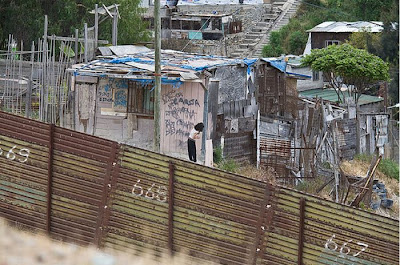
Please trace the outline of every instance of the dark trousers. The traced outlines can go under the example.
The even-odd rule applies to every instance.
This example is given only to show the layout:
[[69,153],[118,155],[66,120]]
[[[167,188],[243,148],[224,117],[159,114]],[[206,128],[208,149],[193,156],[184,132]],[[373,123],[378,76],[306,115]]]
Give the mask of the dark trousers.
[[189,138],[188,141],[188,150],[189,160],[193,161],[194,162],[198,161],[196,159],[196,149],[195,140]]

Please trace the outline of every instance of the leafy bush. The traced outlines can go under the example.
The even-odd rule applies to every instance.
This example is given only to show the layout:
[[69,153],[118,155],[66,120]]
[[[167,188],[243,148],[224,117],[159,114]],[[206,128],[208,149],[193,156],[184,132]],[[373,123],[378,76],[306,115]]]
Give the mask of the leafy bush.
[[399,180],[399,165],[395,162],[393,160],[387,159],[383,159],[378,166],[378,169],[383,173],[388,176],[397,180]]
[[283,52],[282,48],[279,46],[274,47],[271,45],[265,45],[263,48],[262,52],[262,56],[265,57],[276,57],[280,56]]
[[291,33],[289,37],[289,51],[290,49],[291,53],[298,54],[302,54],[304,50],[305,46],[307,42],[307,34],[306,32],[296,31],[292,33]]
[[213,152],[213,161],[215,164],[219,164],[223,159],[222,150],[221,146],[219,146],[215,148]]
[[[382,159],[378,166],[378,170],[387,176],[393,178],[397,180],[399,180],[399,164],[394,161],[390,159]],[[372,159],[372,155],[366,154],[358,154],[353,158],[356,160],[368,163],[370,163]]]
[[226,171],[234,173],[238,172],[239,166],[236,161],[232,160],[234,159],[229,159],[227,160],[223,160],[222,163],[218,164],[218,168],[219,168]]

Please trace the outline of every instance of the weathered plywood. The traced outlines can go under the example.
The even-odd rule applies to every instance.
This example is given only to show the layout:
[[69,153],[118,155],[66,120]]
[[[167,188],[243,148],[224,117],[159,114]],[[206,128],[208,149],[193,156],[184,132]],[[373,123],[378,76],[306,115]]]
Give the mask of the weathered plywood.
[[[196,123],[203,122],[204,100],[204,88],[198,83],[185,83],[178,89],[168,86],[162,85],[161,112],[162,117],[161,120],[161,151],[170,154],[178,154],[187,155],[187,139],[191,130]],[[196,141],[197,143],[197,152],[200,153],[201,141],[200,139]]]

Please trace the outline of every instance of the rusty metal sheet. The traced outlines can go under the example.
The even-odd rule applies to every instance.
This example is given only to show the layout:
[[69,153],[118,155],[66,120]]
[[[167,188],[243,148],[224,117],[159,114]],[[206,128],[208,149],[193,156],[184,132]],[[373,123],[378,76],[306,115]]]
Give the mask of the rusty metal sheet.
[[0,215],[12,222],[17,222],[22,225],[34,229],[45,231],[46,201],[47,169],[46,148],[35,144],[28,143],[24,141],[5,136],[0,133]]
[[[268,241],[263,262],[267,264],[275,264],[274,262],[281,264],[368,264],[372,265],[379,264],[398,264],[399,260],[399,221],[384,217],[351,207],[339,204],[293,190],[280,187],[273,201],[275,207],[272,224],[265,236]],[[299,202],[303,198],[305,202],[303,236],[302,261],[298,262],[298,246],[301,240],[299,232],[300,218],[300,206]]]
[[168,213],[167,192],[169,172],[168,163],[162,163],[162,160],[158,165],[147,161],[146,152],[142,155],[136,155],[133,153],[134,149],[127,146],[122,146],[119,156],[119,174],[112,189],[110,205],[106,205],[110,208],[109,219],[104,239],[104,245],[110,245],[132,250],[145,249],[149,250],[154,249],[166,253],[168,241]]
[[94,244],[98,235],[107,193],[106,187],[109,183],[110,173],[106,169],[114,162],[108,160],[111,155],[113,142],[99,138],[56,127],[54,131],[54,151],[52,157],[52,171],[51,226],[50,225],[51,234],[68,241],[74,242],[76,239],[82,244]]
[[[121,251],[147,253],[150,249],[160,253],[175,252],[186,253],[197,260],[226,264],[370,264],[399,264],[399,221],[329,201],[279,186],[273,186],[259,181],[129,146],[18,117],[0,112],[0,176],[0,216],[26,227],[47,232],[55,238],[70,241],[80,245],[95,244],[100,247],[111,247]],[[276,155],[287,158],[290,145],[284,143],[283,150],[273,150]]]
[[261,136],[260,141],[260,167],[270,167],[274,168],[277,174],[277,179],[282,178],[286,179],[290,176],[290,172],[289,168],[293,165],[294,161],[292,147],[293,144],[290,140]]

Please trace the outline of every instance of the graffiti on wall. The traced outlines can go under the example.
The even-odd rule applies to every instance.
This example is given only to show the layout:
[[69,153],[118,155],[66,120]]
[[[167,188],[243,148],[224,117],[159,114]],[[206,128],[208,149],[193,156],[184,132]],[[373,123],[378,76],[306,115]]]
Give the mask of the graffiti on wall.
[[127,106],[128,80],[124,79],[105,78],[101,78],[99,82],[98,88],[97,95],[99,102],[104,103],[112,103],[114,109],[118,109],[125,110]]
[[165,131],[166,136],[175,136],[179,138],[187,138],[191,129],[193,128],[198,119],[198,111],[201,106],[198,99],[185,97],[182,92],[174,91],[170,91],[162,96],[162,101],[165,107],[165,117],[164,121]]

